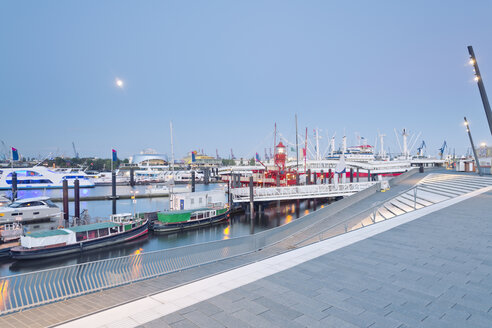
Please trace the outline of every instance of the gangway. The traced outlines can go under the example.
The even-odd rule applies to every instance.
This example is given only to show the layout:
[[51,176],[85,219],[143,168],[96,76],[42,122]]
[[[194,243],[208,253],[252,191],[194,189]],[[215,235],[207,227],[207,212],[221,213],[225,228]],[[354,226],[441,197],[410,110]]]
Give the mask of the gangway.
[[[317,198],[326,198],[344,196],[348,196],[368,188],[378,183],[379,182],[368,181],[368,182],[333,184],[307,185],[303,186],[277,187],[263,188],[255,187],[253,191],[253,198],[254,202],[282,200],[310,199]],[[245,188],[236,188],[231,190],[232,198],[233,202],[237,203],[250,202],[250,193],[249,186]]]

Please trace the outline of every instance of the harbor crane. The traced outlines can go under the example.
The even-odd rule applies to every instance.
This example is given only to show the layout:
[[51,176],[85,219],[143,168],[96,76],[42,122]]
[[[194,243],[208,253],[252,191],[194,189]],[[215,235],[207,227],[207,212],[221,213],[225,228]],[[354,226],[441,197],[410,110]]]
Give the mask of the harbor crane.
[[76,150],[75,144],[76,143],[72,142],[73,149],[75,158],[77,158],[78,160],[79,156],[79,155],[77,151]]
[[7,147],[4,141],[2,139],[1,144],[2,142],[3,152],[3,156],[6,161],[9,157],[9,152]]
[[441,148],[439,148],[439,151],[440,159],[443,159],[444,152],[447,147],[447,143],[444,139],[444,142]]
[[423,151],[426,147],[425,141],[423,139],[421,144],[417,149],[417,155],[419,156],[423,156]]
[[232,147],[230,151],[231,158],[232,160],[236,159],[233,152],[233,151]]

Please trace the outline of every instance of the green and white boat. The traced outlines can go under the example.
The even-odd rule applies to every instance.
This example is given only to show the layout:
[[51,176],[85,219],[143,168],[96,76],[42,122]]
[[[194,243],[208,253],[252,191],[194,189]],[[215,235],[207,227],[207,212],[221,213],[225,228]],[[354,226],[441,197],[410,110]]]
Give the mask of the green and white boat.
[[171,233],[219,223],[229,219],[229,208],[227,207],[215,207],[187,210],[170,211],[157,213],[157,219],[153,224],[153,231],[160,233]]

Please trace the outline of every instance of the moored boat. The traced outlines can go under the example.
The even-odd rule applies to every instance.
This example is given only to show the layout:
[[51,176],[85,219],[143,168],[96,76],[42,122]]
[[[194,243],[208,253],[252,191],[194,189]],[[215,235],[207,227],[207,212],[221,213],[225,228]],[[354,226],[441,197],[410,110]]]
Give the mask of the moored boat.
[[69,228],[29,233],[21,237],[21,245],[10,250],[11,256],[16,259],[36,259],[75,253],[107,246],[128,241],[144,235],[148,233],[149,220],[142,218],[136,218],[129,213],[111,215],[110,221],[78,226]]
[[23,228],[21,224],[17,223],[9,224],[0,226],[0,259],[5,258],[10,256],[10,249],[16,246],[20,246],[19,239],[23,232]]
[[78,179],[80,188],[90,188],[95,186],[94,182],[82,171],[75,169],[52,169],[41,166],[34,166],[36,167],[24,168],[0,168],[0,190],[8,190],[12,189],[12,176],[15,171],[17,178],[17,189],[33,189],[62,188],[64,179],[68,182],[68,187],[73,189],[75,180]]
[[157,221],[154,221],[153,226],[153,231],[160,233],[171,233],[218,223],[228,219],[230,211],[228,207],[209,207],[211,208],[206,208],[190,210],[183,210],[162,212],[157,213]]
[[51,201],[49,197],[37,197],[31,198],[18,199],[6,206],[0,208],[0,223],[23,222],[31,222],[44,220],[60,216],[62,213],[58,206]]

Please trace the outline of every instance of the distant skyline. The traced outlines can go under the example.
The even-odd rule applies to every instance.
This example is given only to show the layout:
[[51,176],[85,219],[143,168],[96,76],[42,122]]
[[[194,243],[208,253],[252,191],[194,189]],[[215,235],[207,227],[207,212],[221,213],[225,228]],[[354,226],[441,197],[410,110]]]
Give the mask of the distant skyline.
[[171,155],[169,122],[173,120],[175,157],[179,159],[189,151],[202,149],[213,157],[218,149],[221,158],[229,158],[231,147],[237,157],[253,157],[257,151],[263,158],[264,148],[273,148],[274,123],[286,140],[295,141],[295,116],[297,112],[299,132],[303,136],[306,128],[313,143],[313,128],[321,129],[320,150],[325,150],[332,135],[336,133],[337,147],[345,133],[349,145],[357,144],[356,133],[373,145],[378,132],[386,134],[385,144],[393,153],[399,150],[394,131],[405,128],[415,135],[422,132],[412,151],[425,139],[428,154],[435,156],[444,141],[461,156],[470,147],[462,117],[467,116],[476,145],[484,142],[492,146],[492,140],[466,47],[474,47],[486,89],[492,98],[492,23],[489,17],[492,10],[491,1],[411,1],[360,1],[342,2],[320,1],[7,1],[0,2],[0,108],[2,115],[0,139],[24,156],[35,157],[55,154],[73,156],[72,141],[81,157],[93,156],[109,158],[114,147],[122,159],[148,148]]

